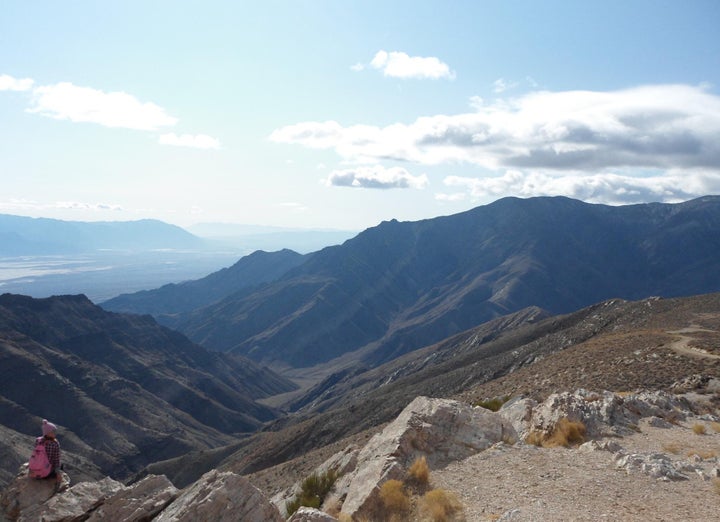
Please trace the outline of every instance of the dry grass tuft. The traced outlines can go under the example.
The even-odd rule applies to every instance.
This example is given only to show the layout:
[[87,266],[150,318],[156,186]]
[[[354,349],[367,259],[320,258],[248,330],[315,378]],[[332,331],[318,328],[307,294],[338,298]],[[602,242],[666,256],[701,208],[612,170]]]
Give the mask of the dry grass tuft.
[[430,491],[423,496],[419,504],[419,510],[421,518],[430,520],[434,522],[445,522],[455,520],[456,515],[461,515],[463,510],[462,504],[456,495],[446,490],[440,489],[436,489]]
[[673,454],[678,455],[683,452],[683,446],[676,442],[669,442],[671,443],[666,443],[662,444],[662,448],[666,451]]
[[692,428],[693,432],[697,435],[705,435],[706,433],[706,427],[704,424],[700,423],[695,423]]
[[707,460],[714,459],[719,454],[715,451],[709,450],[700,451],[702,450],[691,450],[687,453],[687,457],[691,457],[696,456],[703,460]]
[[526,443],[548,448],[553,447],[568,447],[585,442],[586,427],[582,422],[576,421],[571,421],[566,418],[561,418],[557,423],[550,434],[546,435],[541,432],[535,431],[530,432],[526,438]]
[[430,479],[430,471],[425,456],[421,456],[416,459],[410,467],[408,471],[408,482],[417,486],[427,486]]
[[390,514],[401,514],[406,513],[410,510],[411,504],[410,499],[405,491],[403,483],[398,480],[391,479],[384,483],[380,489],[380,498],[387,513]]
[[712,422],[710,423],[712,430],[720,434],[720,422]]
[[720,478],[714,478],[713,481],[715,491],[719,496],[720,494]]

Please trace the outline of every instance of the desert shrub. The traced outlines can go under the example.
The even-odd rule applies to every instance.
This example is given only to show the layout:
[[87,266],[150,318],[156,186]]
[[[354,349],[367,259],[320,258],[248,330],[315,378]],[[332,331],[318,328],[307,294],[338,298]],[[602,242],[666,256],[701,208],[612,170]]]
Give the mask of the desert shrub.
[[662,444],[662,448],[666,451],[673,454],[678,455],[682,452],[683,448],[679,443],[675,442],[670,442],[668,443],[664,443]]
[[330,470],[320,474],[313,473],[304,480],[301,485],[301,491],[287,504],[286,509],[288,518],[293,515],[301,506],[320,508],[325,498],[334,485],[338,475],[335,470]]
[[720,478],[714,478],[713,481],[715,492],[720,495]]
[[704,424],[700,423],[695,423],[692,428],[693,432],[697,435],[704,435],[706,432],[706,427]]
[[531,431],[526,438],[526,442],[537,446],[550,447],[567,447],[585,442],[586,427],[582,422],[576,421],[571,421],[566,418],[561,418],[556,424],[552,432],[548,436],[539,431]]
[[716,432],[720,433],[720,422],[711,422],[710,424],[712,429]]
[[425,486],[429,483],[430,471],[425,456],[422,456],[415,459],[415,460],[408,470],[408,482],[417,486]]
[[421,518],[430,520],[434,522],[445,522],[453,519],[454,516],[461,513],[463,509],[462,504],[455,494],[446,490],[440,489],[435,489],[426,493],[422,498],[419,504],[419,510]]
[[505,403],[510,399],[510,396],[504,396],[502,397],[497,397],[488,399],[484,399],[475,403],[474,406],[479,406],[494,412],[497,412],[502,406]]
[[384,483],[380,489],[380,498],[387,514],[400,514],[408,512],[411,506],[410,499],[405,491],[403,483],[399,480],[391,479]]
[[688,457],[696,456],[703,460],[707,460],[714,459],[718,455],[716,451],[708,450],[690,450],[687,454]]

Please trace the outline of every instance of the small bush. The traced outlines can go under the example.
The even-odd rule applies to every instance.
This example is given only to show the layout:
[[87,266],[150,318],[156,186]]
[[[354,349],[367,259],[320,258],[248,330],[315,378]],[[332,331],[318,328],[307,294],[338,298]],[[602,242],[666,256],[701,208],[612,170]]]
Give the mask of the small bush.
[[710,424],[712,429],[716,432],[720,433],[720,422],[711,422]]
[[416,459],[410,467],[408,471],[408,482],[416,486],[425,486],[429,483],[430,473],[428,465],[425,456],[421,456]]
[[692,428],[693,432],[697,435],[702,435],[706,434],[706,427],[704,424],[700,423],[695,423]]
[[505,403],[510,399],[510,396],[505,396],[503,397],[498,397],[487,399],[482,400],[475,403],[475,406],[479,406],[494,412],[497,412],[502,406]]
[[714,478],[713,481],[715,492],[720,495],[720,478]]
[[678,455],[683,451],[683,448],[679,443],[675,442],[669,442],[671,443],[666,443],[662,444],[662,448],[666,451],[673,454]]
[[692,450],[687,453],[688,457],[696,456],[703,460],[707,460],[714,459],[718,455],[716,451],[708,450],[703,451],[699,450]]
[[384,483],[380,489],[380,498],[387,513],[390,514],[400,514],[408,512],[411,505],[409,497],[405,491],[403,483],[398,480],[391,479]]
[[541,432],[535,431],[530,432],[526,438],[526,443],[548,448],[553,447],[567,447],[585,442],[586,427],[582,422],[571,421],[566,418],[561,418],[557,423],[552,431],[549,435],[545,435]]
[[455,494],[446,490],[440,489],[434,489],[425,494],[420,501],[419,508],[421,516],[435,522],[445,522],[451,520],[456,515],[461,513],[463,508],[461,503]]
[[327,494],[331,491],[338,476],[333,469],[319,475],[314,473],[305,479],[301,485],[301,491],[286,505],[287,518],[293,515],[301,506],[305,506],[315,508],[320,508]]

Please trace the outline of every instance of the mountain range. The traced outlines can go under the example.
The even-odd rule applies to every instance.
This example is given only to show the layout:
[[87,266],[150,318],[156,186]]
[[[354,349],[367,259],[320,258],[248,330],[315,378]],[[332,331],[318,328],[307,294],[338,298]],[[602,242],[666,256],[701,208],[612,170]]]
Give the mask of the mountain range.
[[120,222],[84,222],[6,215],[0,214],[0,256],[52,255],[62,255],[92,252],[105,249],[116,250],[199,249],[205,246],[204,241],[179,227],[156,220],[144,220]]
[[300,264],[279,275],[279,271],[240,289],[227,285],[227,295],[209,304],[205,301],[192,311],[165,304],[162,290],[146,292],[142,299],[125,296],[101,304],[109,310],[154,314],[159,322],[184,333],[194,341],[210,349],[237,353],[276,368],[304,368],[336,361],[340,367],[350,360],[372,367],[489,320],[535,305],[553,314],[569,312],[612,297],[636,299],[651,295],[674,296],[720,291],[720,197],[709,196],[678,204],[646,204],[615,207],[585,203],[563,197],[522,199],[508,198],[459,214],[415,222],[386,221],[341,244],[307,255]]
[[38,431],[42,417],[60,425],[66,461],[79,475],[99,473],[125,477],[153,461],[230,443],[242,434],[252,432],[279,415],[278,411],[261,404],[256,400],[295,389],[295,384],[240,356],[209,351],[193,343],[182,335],[159,325],[150,316],[124,315],[107,312],[81,296],[61,296],[44,299],[6,294],[0,296],[0,419],[4,429],[11,431],[3,439],[3,473],[13,474],[18,465],[27,458],[27,448],[12,443]]

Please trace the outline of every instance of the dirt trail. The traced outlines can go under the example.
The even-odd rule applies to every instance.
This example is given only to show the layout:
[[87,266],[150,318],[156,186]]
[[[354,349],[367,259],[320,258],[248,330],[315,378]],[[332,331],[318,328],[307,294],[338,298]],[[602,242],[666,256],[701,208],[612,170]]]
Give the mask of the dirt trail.
[[714,359],[720,359],[719,355],[711,354],[704,350],[699,348],[691,347],[689,343],[695,339],[691,336],[685,335],[684,334],[703,332],[716,333],[716,331],[692,325],[691,326],[678,330],[670,331],[666,332],[677,336],[679,338],[670,344],[670,348],[676,352],[685,355]]

